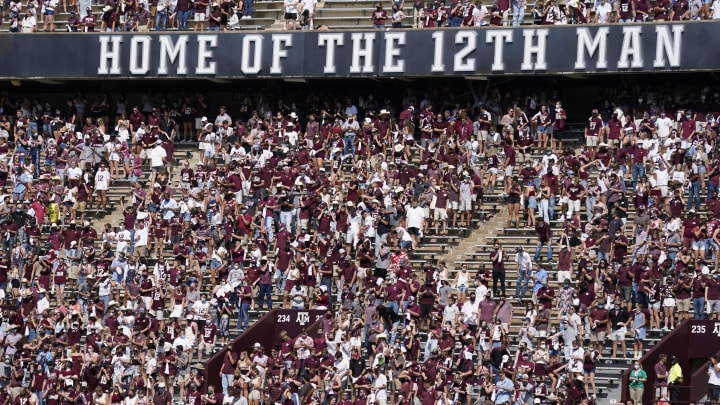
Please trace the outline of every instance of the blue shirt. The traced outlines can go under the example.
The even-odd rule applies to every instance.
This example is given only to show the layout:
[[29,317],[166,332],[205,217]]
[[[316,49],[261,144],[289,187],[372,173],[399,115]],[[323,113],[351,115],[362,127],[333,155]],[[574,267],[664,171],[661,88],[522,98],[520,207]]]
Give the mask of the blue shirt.
[[535,275],[536,279],[533,284],[533,293],[536,293],[535,294],[543,287],[547,284],[548,275],[545,269],[541,268]]
[[27,188],[26,183],[28,183],[31,179],[29,175],[25,172],[23,172],[19,177],[15,184],[15,186],[13,192],[17,194],[19,194],[25,192]]
[[498,387],[502,387],[502,389],[498,389],[496,393],[495,400],[494,404],[501,404],[505,403],[510,402],[512,397],[512,393],[514,390],[514,383],[507,377],[503,380],[499,380],[496,384]]

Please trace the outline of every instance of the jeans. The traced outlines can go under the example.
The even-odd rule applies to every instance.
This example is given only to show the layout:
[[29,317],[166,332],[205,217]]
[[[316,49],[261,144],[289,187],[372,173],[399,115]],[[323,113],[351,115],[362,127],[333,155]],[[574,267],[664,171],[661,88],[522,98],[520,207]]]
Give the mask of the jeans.
[[189,13],[188,11],[179,11],[177,12],[178,24],[178,30],[180,31],[187,30],[187,24]]
[[267,217],[265,217],[265,227],[267,231],[268,236],[268,240],[272,243],[274,240],[274,224],[272,215]]
[[589,222],[590,220],[591,222],[593,215],[592,211],[595,205],[596,201],[595,197],[589,195],[586,199],[586,214]]
[[274,273],[275,283],[276,289],[280,292],[284,290],[284,285],[285,281],[284,274],[284,270],[281,269],[276,267],[275,274]]
[[556,196],[552,195],[548,197],[548,205],[549,219],[552,220],[555,218],[555,197]]
[[634,190],[636,186],[639,178],[643,177],[645,174],[645,168],[643,164],[641,163],[634,163],[632,166],[632,173],[631,171],[633,188]]
[[711,182],[707,182],[707,199],[710,199],[712,196],[713,192],[718,192],[720,188],[719,188],[718,184]]
[[245,0],[243,3],[243,16],[252,16],[254,10],[253,8],[253,4],[254,0]]
[[520,26],[523,20],[523,19],[525,12],[525,6],[521,6],[518,2],[513,2],[512,9],[513,7],[513,20],[512,25],[515,26]]
[[260,287],[258,299],[258,304],[260,309],[263,309],[263,302],[265,301],[269,310],[272,309],[272,284],[260,284]]
[[245,303],[240,305],[238,319],[238,324],[237,328],[242,331],[247,329],[249,325],[249,315],[250,303]]
[[534,257],[534,261],[537,262],[540,257],[541,250],[544,245],[547,245],[547,260],[549,263],[552,259],[552,243],[548,241],[549,242],[538,242],[535,253]]
[[424,352],[423,361],[427,361],[427,359],[429,359],[432,352],[436,347],[437,349],[438,341],[438,340],[434,338],[430,338],[432,339],[428,339],[425,348]]
[[700,297],[698,298],[693,298],[692,300],[694,316],[694,319],[704,319],[704,311],[705,299],[704,297]]
[[292,228],[293,220],[293,212],[291,211],[280,211],[280,216],[279,218],[281,223],[285,225],[286,229],[291,232],[293,232]]
[[135,229],[130,229],[132,230],[129,230],[130,235],[129,252],[129,256],[132,256],[134,252],[135,246]]
[[166,30],[167,20],[167,13],[165,12],[158,12],[156,16],[155,27],[156,27],[156,31],[164,31]]
[[344,155],[349,156],[354,156],[355,152],[355,147],[354,143],[355,139],[355,135],[345,135],[344,140],[344,152],[343,150]]
[[694,202],[694,207],[698,212],[700,209],[700,199],[699,195],[700,183],[699,179],[694,181],[690,182],[689,192],[686,210],[692,208]]
[[609,264],[610,260],[609,252],[602,252],[598,251],[597,256],[598,254],[598,265],[602,259],[605,259]]
[[451,27],[460,27],[462,23],[462,18],[457,16],[451,16],[449,19],[449,24],[447,24]]
[[515,291],[515,296],[516,298],[520,297],[524,297],[528,287],[529,277],[529,271],[525,269],[518,269],[518,279]]
[[221,381],[222,387],[223,395],[228,395],[228,387],[232,387],[234,380],[234,375],[232,374],[224,374],[223,372],[221,379],[223,380]]
[[33,174],[34,178],[38,178],[40,173],[40,164],[39,166],[40,158],[40,148],[36,148],[34,147],[30,149],[31,158],[31,162],[34,166],[34,170]]

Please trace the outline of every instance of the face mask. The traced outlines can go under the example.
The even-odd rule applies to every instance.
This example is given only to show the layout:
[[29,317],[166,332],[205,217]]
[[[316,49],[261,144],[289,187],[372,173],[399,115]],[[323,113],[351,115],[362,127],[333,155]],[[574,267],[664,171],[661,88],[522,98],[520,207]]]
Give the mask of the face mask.
[[641,369],[640,368],[640,365],[634,365],[634,369],[637,370]]

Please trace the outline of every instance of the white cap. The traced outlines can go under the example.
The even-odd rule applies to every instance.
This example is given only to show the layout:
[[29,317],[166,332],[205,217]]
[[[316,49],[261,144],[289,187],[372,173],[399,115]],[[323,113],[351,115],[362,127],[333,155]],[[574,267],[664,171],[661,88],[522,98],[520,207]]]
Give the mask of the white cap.
[[208,118],[204,116],[201,118],[201,122],[207,122],[208,120]]

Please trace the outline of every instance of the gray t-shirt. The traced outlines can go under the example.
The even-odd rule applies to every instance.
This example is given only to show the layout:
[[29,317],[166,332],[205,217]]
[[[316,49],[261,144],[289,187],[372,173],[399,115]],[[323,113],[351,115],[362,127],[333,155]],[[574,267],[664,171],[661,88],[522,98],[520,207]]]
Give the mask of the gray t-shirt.
[[390,263],[390,249],[386,247],[380,249],[379,253],[376,257],[376,268],[381,269],[386,269],[389,267]]

